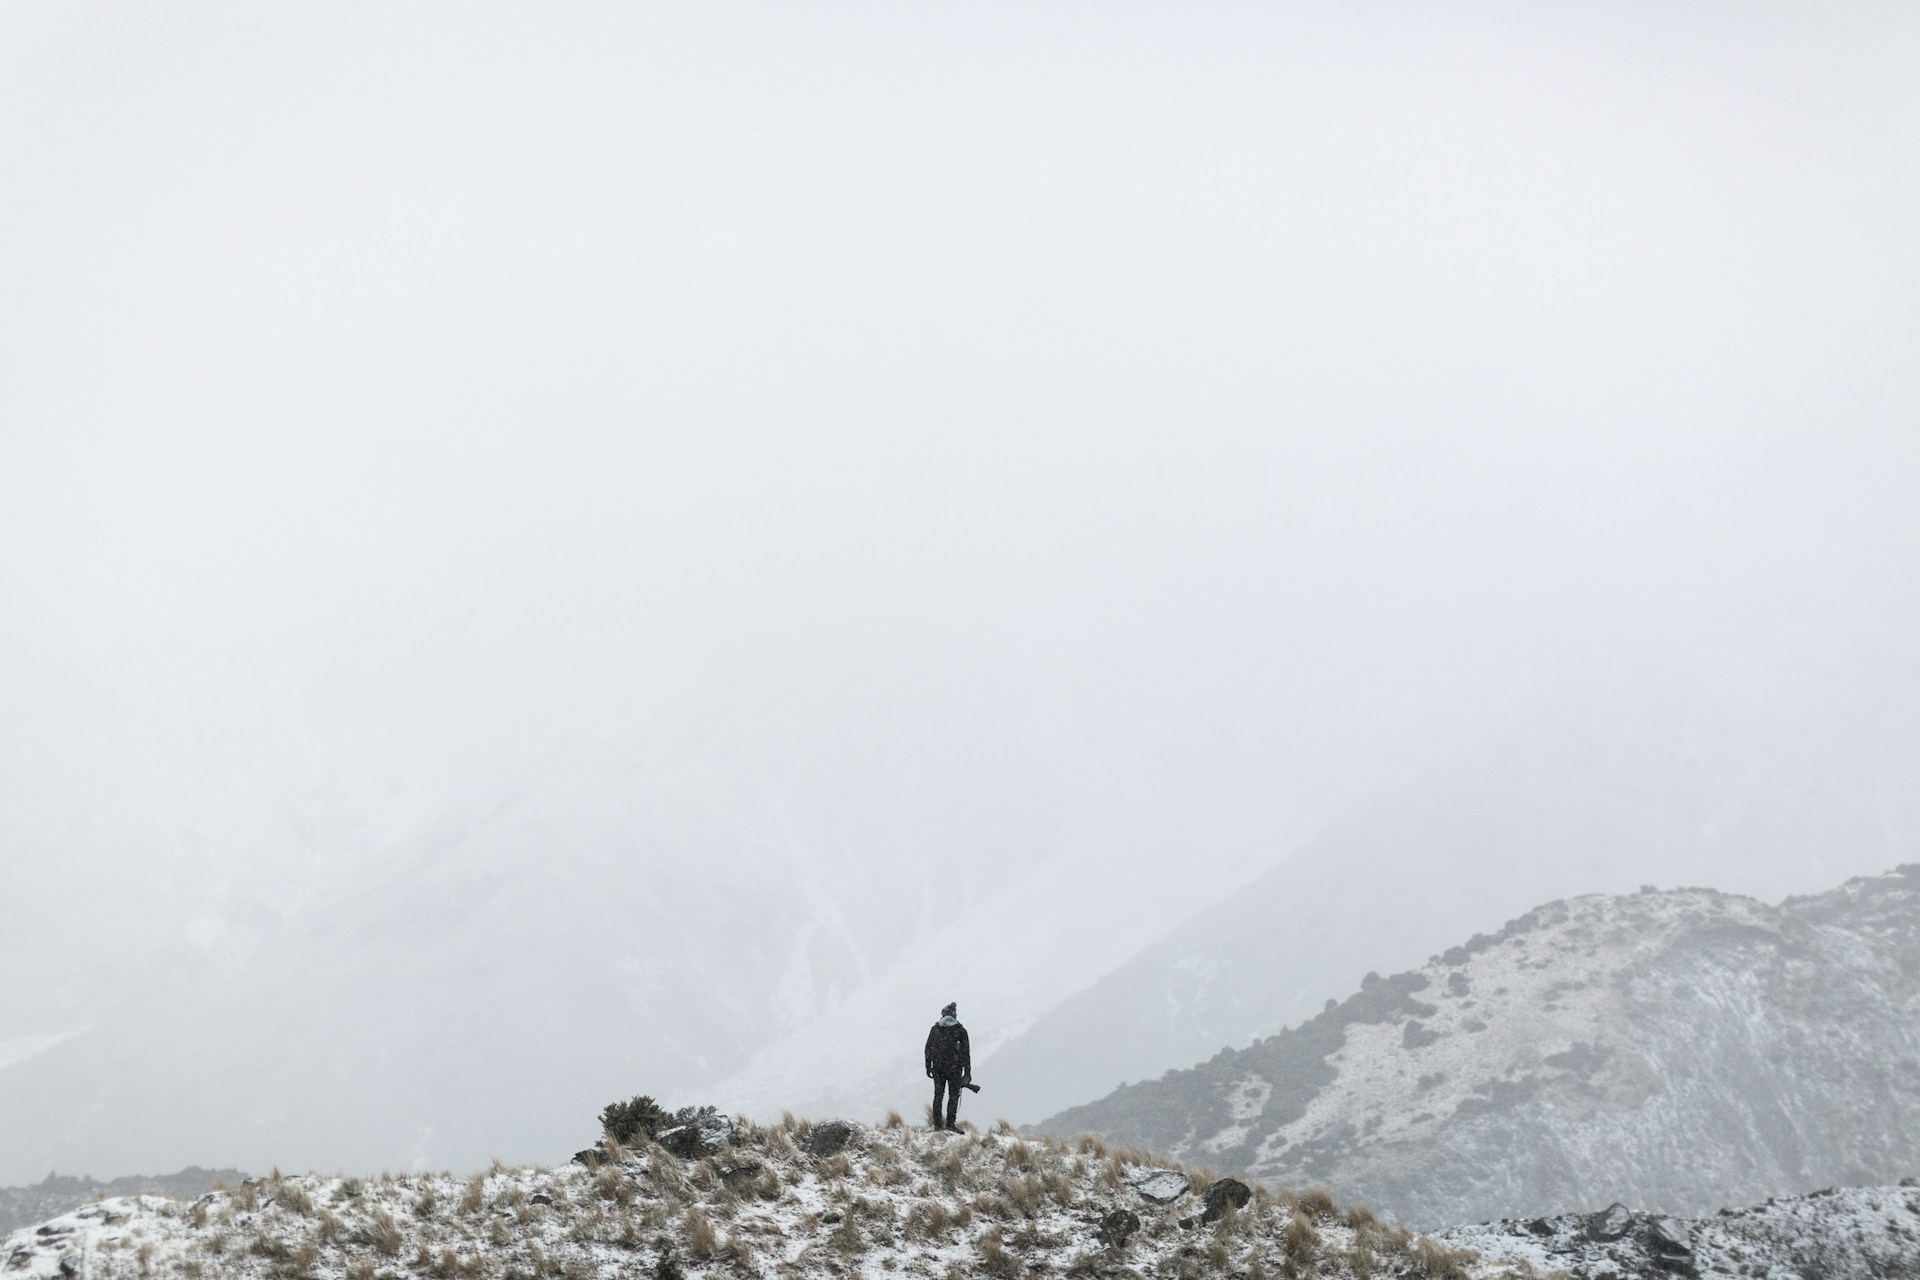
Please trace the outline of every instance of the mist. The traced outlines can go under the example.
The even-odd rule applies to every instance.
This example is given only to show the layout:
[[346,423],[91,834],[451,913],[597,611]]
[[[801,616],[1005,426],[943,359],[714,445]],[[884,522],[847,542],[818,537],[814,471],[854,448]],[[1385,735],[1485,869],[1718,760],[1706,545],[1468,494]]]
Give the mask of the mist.
[[[1920,15],[1900,6],[1616,5],[1570,10],[1064,6],[276,8],[15,6],[0,22],[0,1084],[0,1180],[62,1169],[565,1158],[606,1100],[638,1092],[779,1112],[765,1069],[811,1028],[897,1024],[905,1078],[872,1108],[919,1098],[914,1052],[938,1006],[957,997],[987,1054],[1199,911],[1268,873],[1357,804],[1472,755],[1545,700],[1659,710],[1702,687],[1784,743],[1817,718],[1832,777],[1915,757],[1920,678],[1920,254]],[[1887,866],[1917,835],[1894,777],[1860,789],[1861,839],[1755,861],[1726,846],[1722,887],[1778,896]],[[235,1088],[215,1066],[305,1086],[217,1127]],[[450,1116],[423,1102],[451,1054],[477,1093]],[[359,1012],[386,1026],[380,1052],[341,1039]],[[843,1047],[808,1069],[865,1081]],[[155,1096],[99,1101],[149,1070]],[[402,1003],[441,1028],[407,1041]]]

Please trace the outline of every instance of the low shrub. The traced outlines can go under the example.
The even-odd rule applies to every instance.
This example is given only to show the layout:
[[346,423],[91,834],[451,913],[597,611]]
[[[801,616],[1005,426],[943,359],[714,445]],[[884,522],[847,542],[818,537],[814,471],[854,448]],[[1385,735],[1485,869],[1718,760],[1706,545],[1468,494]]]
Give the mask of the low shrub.
[[668,1117],[668,1113],[649,1095],[639,1095],[627,1101],[611,1103],[601,1110],[600,1121],[604,1135],[623,1146],[630,1146],[653,1137]]

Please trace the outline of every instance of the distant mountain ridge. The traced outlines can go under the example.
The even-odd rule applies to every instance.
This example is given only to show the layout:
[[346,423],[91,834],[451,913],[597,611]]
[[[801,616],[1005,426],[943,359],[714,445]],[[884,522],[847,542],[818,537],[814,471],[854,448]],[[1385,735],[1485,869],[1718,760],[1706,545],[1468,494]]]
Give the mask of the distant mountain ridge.
[[1769,900],[1811,892],[1909,860],[1920,847],[1920,733],[1920,671],[1905,663],[1737,663],[1630,658],[1542,695],[1492,739],[1460,742],[1407,782],[1362,802],[1258,878],[1175,927],[1088,987],[1074,992],[980,1063],[980,1076],[993,1084],[995,1113],[1026,1123],[1103,1095],[1121,1082],[1146,1080],[1307,1020],[1373,970],[1391,973],[1550,900],[1592,893],[1627,893],[1643,883],[1704,884]]
[[85,1176],[75,1177],[51,1173],[40,1183],[18,1187],[0,1187],[0,1235],[34,1225],[87,1204],[110,1198],[147,1194],[186,1200],[204,1194],[220,1183],[238,1186],[247,1176],[236,1169],[213,1170],[192,1166],[171,1174],[152,1176],[136,1175],[104,1181]]
[[1370,974],[1359,992],[1299,1026],[1032,1125],[1040,1133],[1095,1132],[1229,1170],[1294,1184],[1317,1182],[1416,1225],[1539,1215],[1621,1198],[1682,1215],[1833,1184],[1891,1183],[1920,1168],[1920,863],[1776,906],[1700,888],[1548,903],[1413,970],[1385,978]]

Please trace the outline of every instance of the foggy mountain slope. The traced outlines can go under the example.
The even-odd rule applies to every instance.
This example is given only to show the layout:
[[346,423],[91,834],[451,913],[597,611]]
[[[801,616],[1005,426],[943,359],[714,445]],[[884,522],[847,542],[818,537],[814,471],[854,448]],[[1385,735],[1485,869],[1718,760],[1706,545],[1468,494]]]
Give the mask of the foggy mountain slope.
[[[569,760],[492,805],[455,811],[416,830],[385,857],[361,862],[282,921],[258,950],[232,965],[201,955],[177,956],[146,996],[79,1035],[0,1072],[0,1148],[15,1179],[54,1167],[123,1167],[190,1151],[245,1167],[271,1164],[274,1150],[316,1165],[490,1158],[488,1153],[552,1154],[566,1139],[558,1121],[644,1085],[672,1086],[727,1070],[839,984],[854,981],[898,940],[883,926],[854,937],[843,913],[861,906],[860,893],[793,849],[766,814],[712,805],[698,782]],[[892,880],[863,891],[915,899],[914,867],[901,865]]]
[[[712,1093],[740,1110],[763,1116],[791,1107],[812,1114],[874,1115],[888,1106],[917,1117],[929,1098],[922,1062],[922,1042],[941,1005],[954,998],[970,1031],[976,1065],[1058,1001],[1062,992],[1084,985],[1126,958],[1166,915],[1188,912],[1216,890],[1205,878],[1173,882],[1149,898],[1122,878],[1089,876],[1081,859],[1058,857],[1041,860],[912,945],[883,971],[820,1008],[817,1014],[760,1050],[743,1070],[713,1086]],[[977,1118],[1007,1115],[999,1087],[988,1070],[977,1070],[988,1091],[965,1105]],[[1035,920],[1034,904],[1054,904]]]
[[1365,981],[1358,993],[1296,1028],[1050,1118],[1044,1132],[1093,1131],[1286,1183],[1316,1182],[1418,1225],[1550,1213],[1619,1200],[1683,1214],[1837,1183],[1891,1182],[1920,1166],[1920,863],[1776,906],[1700,888],[1552,902],[1450,949],[1420,969]]
[[[887,1077],[893,1056],[909,1056],[899,1105],[915,1103],[929,992],[1020,992],[1033,1012],[1124,956],[1125,937],[1101,941],[1112,919],[1149,919],[1163,896],[1139,881],[1110,885],[1097,910],[1061,919],[1037,949],[1008,894],[1037,875],[1068,885],[1076,873],[1047,843],[1044,778],[1028,770],[1025,796],[937,825],[910,808],[824,785],[812,793],[816,811],[797,811],[757,772],[752,750],[733,738],[644,751],[628,739],[586,738],[541,756],[509,785],[444,786],[386,808],[368,796],[349,859],[270,911],[232,890],[205,910],[222,921],[223,945],[150,954],[125,981],[128,994],[69,1038],[38,1037],[0,1072],[0,1177],[28,1181],[52,1169],[164,1167],[189,1160],[261,1168],[279,1161],[324,1167],[405,1166],[564,1156],[576,1118],[633,1092],[711,1097],[745,1109],[745,1090],[715,1088],[785,1038],[832,1033],[841,1049],[793,1075],[814,1091]],[[357,819],[311,793],[278,807],[304,819],[324,849]],[[1030,959],[1002,979],[951,961],[966,948]],[[878,1071],[856,1078],[847,1068],[846,1021],[879,1028],[861,1034]],[[873,1117],[890,1099],[876,1090],[846,1097],[850,1113]],[[304,840],[288,830],[261,855],[298,859]],[[872,991],[898,990],[904,1035]],[[861,782],[891,778],[884,766],[860,769]],[[878,862],[869,846],[884,840],[894,855]]]
[[1367,973],[1408,968],[1470,933],[1487,930],[1545,900],[1589,892],[1627,892],[1644,883],[1695,883],[1776,899],[1905,861],[1920,847],[1920,802],[1907,780],[1920,774],[1920,685],[1908,665],[1880,657],[1794,665],[1745,662],[1725,654],[1696,663],[1634,655],[1576,689],[1534,702],[1504,733],[1479,745],[1451,744],[1455,755],[1399,788],[1362,802],[1263,876],[1191,918],[1089,987],[1065,999],[985,1063],[1005,1115],[1024,1122],[1302,1021]]

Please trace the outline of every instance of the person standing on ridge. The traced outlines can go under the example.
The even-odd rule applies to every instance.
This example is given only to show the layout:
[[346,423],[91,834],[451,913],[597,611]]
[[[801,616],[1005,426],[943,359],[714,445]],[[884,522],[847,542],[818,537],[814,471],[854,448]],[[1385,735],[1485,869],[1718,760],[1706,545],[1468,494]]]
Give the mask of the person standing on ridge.
[[[932,1117],[933,1128],[958,1131],[956,1121],[960,1095],[971,1079],[970,1048],[967,1030],[957,1019],[957,1004],[949,1002],[942,1010],[941,1019],[931,1029],[925,1045],[926,1074],[936,1082]],[[941,1116],[944,1101],[944,1124]]]

